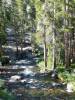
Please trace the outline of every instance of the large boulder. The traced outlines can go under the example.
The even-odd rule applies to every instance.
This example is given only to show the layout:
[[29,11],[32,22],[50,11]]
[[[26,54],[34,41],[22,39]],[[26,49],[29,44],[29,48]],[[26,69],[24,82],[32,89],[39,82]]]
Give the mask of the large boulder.
[[73,88],[74,88],[72,83],[70,82],[67,83],[66,91],[69,92],[73,92]]
[[16,82],[20,80],[21,78],[21,76],[15,75],[13,76],[11,76],[9,80],[9,82]]

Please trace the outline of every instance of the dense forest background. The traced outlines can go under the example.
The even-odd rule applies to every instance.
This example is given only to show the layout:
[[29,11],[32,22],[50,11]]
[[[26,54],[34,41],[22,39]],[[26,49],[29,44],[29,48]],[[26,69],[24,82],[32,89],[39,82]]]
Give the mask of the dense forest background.
[[[1,52],[2,46],[2,45],[6,44],[7,46],[7,40],[6,38],[8,34],[7,33],[7,28],[13,28],[14,36],[16,40],[14,41],[18,51],[18,46],[24,47],[23,45],[25,41],[26,33],[29,32],[31,33],[31,44],[33,47],[33,52],[41,52],[41,51],[37,49],[42,48],[43,48],[42,52],[44,53],[44,62],[43,61],[43,60],[38,64],[43,66],[43,64],[44,64],[46,68],[48,65],[49,69],[51,65],[53,69],[55,67],[60,65],[60,66],[64,65],[67,69],[68,68],[72,65],[70,64],[74,64],[75,60],[75,45],[74,47],[75,41],[75,4],[75,0],[70,0],[72,1],[66,0],[61,0],[63,1],[57,0],[19,0],[0,0],[0,57],[2,54],[2,50]],[[44,63],[45,62],[45,65]]]

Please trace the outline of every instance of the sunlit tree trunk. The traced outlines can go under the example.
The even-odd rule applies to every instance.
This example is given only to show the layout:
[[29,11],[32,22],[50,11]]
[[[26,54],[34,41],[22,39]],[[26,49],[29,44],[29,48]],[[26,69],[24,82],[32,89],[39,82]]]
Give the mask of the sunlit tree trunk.
[[[69,32],[64,31],[66,32],[64,32],[64,37],[65,49],[65,67],[68,68],[70,64],[69,51]],[[69,0],[64,0],[64,9],[65,13],[68,13],[68,4]],[[64,27],[67,28],[69,24],[68,21],[69,20],[65,18],[64,21]]]
[[56,51],[56,46],[55,33],[55,1],[53,4],[53,19],[52,26],[53,38],[53,64],[52,69],[55,69],[56,67],[56,53],[55,55]]
[[44,36],[43,34],[44,42],[44,60],[45,66],[45,70],[48,70],[46,69],[47,67],[47,50],[46,37],[46,26],[44,24]]
[[[46,25],[45,24],[46,22],[44,24],[44,32],[43,36],[44,42],[44,59],[45,71],[47,70],[47,49],[46,36]],[[45,10],[44,15],[44,20],[47,21],[45,20],[46,18],[46,10],[47,0],[45,0],[45,5],[44,12]]]

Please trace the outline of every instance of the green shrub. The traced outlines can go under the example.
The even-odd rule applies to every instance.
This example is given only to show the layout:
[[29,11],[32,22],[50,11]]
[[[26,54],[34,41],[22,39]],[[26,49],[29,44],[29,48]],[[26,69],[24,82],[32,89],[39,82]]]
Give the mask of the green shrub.
[[0,90],[0,99],[5,100],[15,100],[15,97],[5,89],[4,90]]
[[74,64],[71,64],[71,68],[73,68],[74,70],[75,66],[75,62]]
[[10,64],[9,63],[9,57],[5,56],[1,57],[1,60],[2,66]]

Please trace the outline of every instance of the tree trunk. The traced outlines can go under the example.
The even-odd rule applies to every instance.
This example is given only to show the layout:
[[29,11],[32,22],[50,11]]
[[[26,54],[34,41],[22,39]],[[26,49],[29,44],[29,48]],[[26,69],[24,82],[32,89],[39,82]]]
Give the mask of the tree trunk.
[[54,1],[53,8],[53,15],[54,13],[53,18],[52,26],[53,38],[53,65],[52,70],[56,68],[56,57],[55,52],[56,54],[56,48],[55,43],[56,45],[55,34],[55,3]]
[[[70,50],[69,45],[69,32],[64,32],[64,41],[65,45],[64,43],[65,51],[65,67],[68,68],[70,64],[70,52],[69,48]],[[64,0],[64,9],[65,13],[68,13],[68,5],[67,5],[69,2],[69,0]],[[69,24],[68,19],[64,18],[64,26],[65,28],[69,26]]]
[[47,65],[47,50],[46,37],[46,33],[45,29],[46,31],[46,26],[44,24],[44,36],[43,34],[44,40],[44,57],[45,69],[46,71]]
[[[44,22],[44,32],[43,36],[44,42],[43,40],[44,44],[44,60],[45,72],[47,69],[47,49],[46,36],[46,26]],[[44,10],[45,11],[44,14],[44,21],[46,18],[45,19],[46,16],[46,9],[45,7]],[[47,2],[47,0],[45,0],[45,6],[46,8]]]
[[69,67],[69,53],[68,46],[69,48],[68,39],[68,33],[66,32],[65,31],[64,36],[65,48],[65,66],[66,68]]

